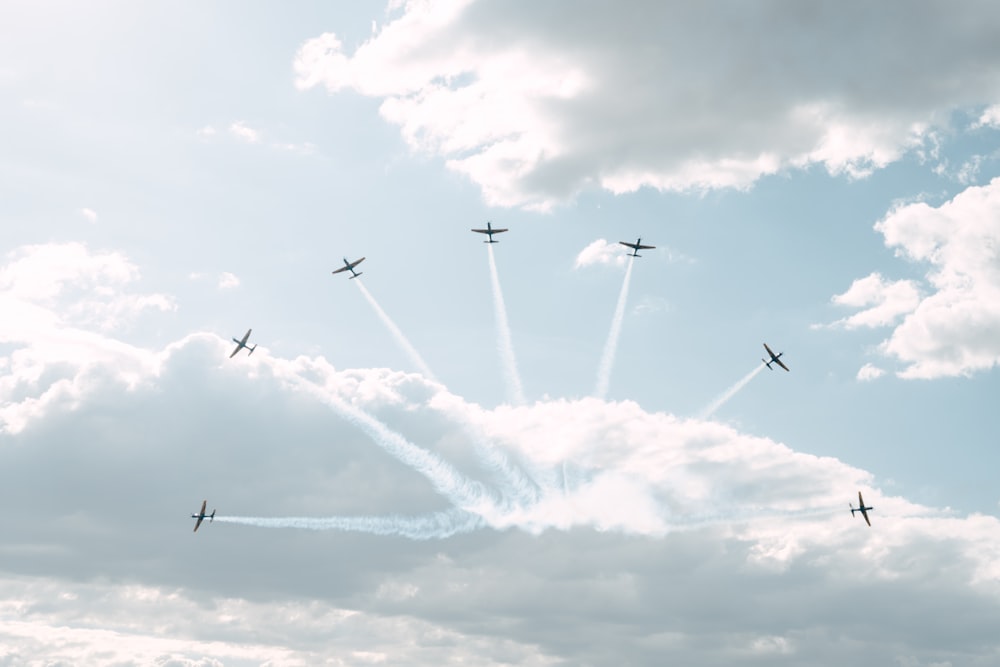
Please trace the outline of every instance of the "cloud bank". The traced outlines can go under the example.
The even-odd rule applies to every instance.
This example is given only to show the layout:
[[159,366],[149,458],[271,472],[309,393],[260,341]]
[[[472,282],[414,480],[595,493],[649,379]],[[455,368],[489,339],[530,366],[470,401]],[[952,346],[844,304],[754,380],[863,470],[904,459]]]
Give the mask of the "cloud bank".
[[[303,43],[295,58],[296,85],[303,90],[322,86],[332,93],[349,90],[382,100],[380,115],[399,129],[412,150],[442,157],[450,168],[478,184],[488,204],[546,209],[592,186],[623,194],[645,186],[680,191],[749,186],[764,175],[818,164],[831,173],[862,177],[917,147],[957,108],[984,107],[1000,100],[1000,54],[994,38],[1000,26],[1000,8],[983,1],[959,13],[947,5],[928,2],[891,10],[858,0],[821,7],[779,0],[760,3],[629,2],[625,5],[552,8],[521,2],[456,1],[431,3],[412,1],[391,4],[388,22],[350,54],[336,35],[328,32]],[[981,123],[993,122],[993,106]]]
[[891,335],[880,344],[880,352],[906,365],[898,374],[905,378],[931,378],[967,375],[987,370],[1000,363],[1000,178],[986,185],[970,187],[939,207],[934,207],[922,202],[902,205],[890,211],[875,227],[899,258],[926,271],[923,285],[911,280],[887,281],[877,272],[854,282],[848,291],[833,298],[835,303],[861,308],[860,312],[834,323],[847,327],[893,327]]
[[[82,358],[5,330],[0,365],[15,369],[18,355],[33,354],[38,374],[5,387],[0,435],[0,503],[32,510],[5,515],[0,578],[3,659],[40,664],[82,656],[100,664],[241,664],[263,659],[277,665],[393,663],[501,665],[618,664],[771,664],[993,664],[1000,655],[994,620],[1000,612],[1000,521],[987,515],[958,516],[884,493],[870,473],[835,459],[800,453],[784,444],[712,422],[645,410],[639,404],[586,398],[491,408],[471,403],[420,375],[384,369],[339,369],[322,357],[281,358],[262,347],[254,356],[228,360],[229,343],[211,333],[195,333],[153,350],[122,341],[99,327],[58,317],[76,297],[65,291],[8,279],[0,296],[34,305],[49,337],[87,342]],[[469,520],[475,521],[431,539],[371,527]],[[250,517],[244,526],[216,520],[192,535],[189,515],[206,496],[221,518]],[[874,508],[870,529],[846,509],[859,488]],[[92,270],[95,292],[123,288],[113,271]],[[68,377],[77,387],[72,401],[39,401]],[[117,266],[112,254],[84,251],[78,266]],[[17,275],[25,251],[13,256],[0,275]],[[304,531],[288,527],[288,517],[302,519]]]

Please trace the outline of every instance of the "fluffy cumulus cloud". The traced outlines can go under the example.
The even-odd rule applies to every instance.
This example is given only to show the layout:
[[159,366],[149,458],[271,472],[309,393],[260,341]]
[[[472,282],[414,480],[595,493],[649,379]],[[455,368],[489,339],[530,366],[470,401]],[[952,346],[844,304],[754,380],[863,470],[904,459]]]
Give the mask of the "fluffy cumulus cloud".
[[937,208],[922,202],[902,205],[889,212],[874,228],[883,235],[887,246],[895,249],[897,256],[926,270],[925,289],[921,289],[911,281],[886,281],[878,273],[856,281],[846,293],[833,298],[836,303],[865,309],[837,323],[848,327],[869,326],[893,326],[892,334],[881,344],[880,351],[906,364],[900,375],[909,378],[930,378],[965,375],[991,368],[1000,362],[1000,178],[986,185],[968,188]]
[[844,293],[833,297],[832,301],[837,305],[863,309],[858,313],[834,322],[832,326],[842,326],[848,329],[863,327],[884,327],[895,323],[902,316],[915,310],[920,301],[920,293],[917,284],[910,280],[887,281],[878,273],[873,273],[868,276],[854,281],[850,288]]
[[479,184],[489,204],[546,208],[590,186],[624,193],[645,186],[673,190],[746,187],[766,173],[818,164],[835,173],[863,176],[924,142],[934,124],[944,124],[951,109],[997,102],[1000,86],[995,75],[1000,59],[994,37],[1000,25],[1000,8],[989,2],[974,3],[975,21],[939,2],[889,9],[858,0],[823,7],[780,0],[758,3],[635,2],[569,8],[518,2],[492,3],[470,0],[431,3],[414,0],[391,4],[388,22],[350,54],[332,32],[303,43],[294,62],[299,88],[324,87],[332,92],[347,90],[382,99],[381,115],[399,128],[412,149],[444,157],[448,166]]
[[240,280],[235,274],[228,272],[224,272],[219,275],[218,284],[219,289],[234,289],[240,285]]
[[865,382],[874,380],[880,377],[885,373],[884,369],[877,367],[870,363],[866,363],[858,372],[856,377],[858,381]]
[[627,253],[621,244],[609,242],[604,239],[598,239],[586,246],[577,256],[574,263],[574,268],[581,268],[596,265],[611,265],[621,267],[625,266],[627,259]]
[[[531,665],[704,664],[994,664],[1000,655],[994,620],[1000,612],[1000,524],[994,516],[957,516],[884,493],[866,471],[716,423],[647,411],[635,403],[582,399],[489,408],[469,402],[420,375],[384,369],[338,369],[321,357],[281,358],[262,348],[252,357],[228,358],[229,344],[213,335],[195,333],[160,349],[143,349],[115,339],[91,325],[92,362],[105,370],[101,382],[82,382],[74,403],[52,402],[21,416],[19,428],[0,431],[0,503],[32,510],[6,515],[0,572],[0,657],[17,664],[83,660],[92,664],[413,664]],[[64,354],[39,357],[39,381],[4,395],[4,409],[30,401],[43,385],[66,370]],[[860,487],[874,509],[872,529],[846,512],[846,503]],[[219,515],[193,535],[188,517],[205,497]],[[57,321],[58,300],[42,307]]]
[[8,256],[8,263],[0,269],[0,309],[6,314],[0,325],[0,342],[6,345],[0,356],[0,430],[17,431],[33,416],[43,413],[47,406],[58,403],[72,404],[80,398],[83,386],[111,374],[135,383],[158,363],[156,357],[116,340],[105,337],[102,332],[125,329],[147,311],[168,311],[176,308],[173,299],[163,294],[139,294],[131,291],[130,284],[139,279],[138,269],[121,254],[113,252],[93,252],[80,243],[25,246]]

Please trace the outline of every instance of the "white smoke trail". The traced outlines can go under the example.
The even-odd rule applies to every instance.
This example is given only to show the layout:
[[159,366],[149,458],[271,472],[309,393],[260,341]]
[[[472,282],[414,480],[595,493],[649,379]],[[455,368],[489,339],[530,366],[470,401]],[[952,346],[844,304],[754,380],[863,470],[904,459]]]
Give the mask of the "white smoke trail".
[[711,416],[714,412],[741,390],[765,367],[763,364],[757,364],[754,369],[742,378],[720,395],[710,404],[699,413],[698,419],[706,419]]
[[498,349],[503,363],[505,376],[507,380],[509,399],[516,405],[523,405],[525,401],[522,384],[518,371],[511,338],[511,334],[495,261],[493,245],[487,244],[496,318],[498,331]]
[[608,338],[604,348],[598,371],[597,383],[594,394],[597,398],[604,399],[607,394],[618,341],[624,317],[625,308],[632,269],[634,262],[634,258],[630,258],[627,267]]
[[431,482],[437,492],[464,510],[483,512],[496,506],[496,497],[478,481],[471,480],[441,458],[429,451],[415,445],[377,419],[365,412],[333,396],[326,396],[327,400],[342,417],[356,425],[367,434],[388,453],[398,460],[424,476]]
[[470,532],[484,526],[483,519],[475,514],[454,510],[424,515],[407,517],[395,515],[379,516],[290,517],[267,517],[217,516],[214,520],[220,522],[270,528],[294,528],[312,530],[335,530],[347,532],[359,532],[387,536],[400,536],[415,540],[443,539],[462,533]]
[[424,376],[432,381],[436,381],[435,376],[416,350],[406,338],[398,327],[379,305],[371,294],[366,288],[360,279],[355,279],[355,283],[374,310],[396,340]]

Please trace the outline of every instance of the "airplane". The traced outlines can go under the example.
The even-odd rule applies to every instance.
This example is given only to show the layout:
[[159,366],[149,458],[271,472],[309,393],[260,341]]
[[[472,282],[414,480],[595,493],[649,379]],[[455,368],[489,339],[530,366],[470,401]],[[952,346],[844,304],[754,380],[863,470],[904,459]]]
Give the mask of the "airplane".
[[869,527],[871,526],[870,520],[867,512],[870,510],[874,510],[874,507],[868,506],[867,508],[865,505],[860,490],[858,494],[859,498],[859,508],[854,508],[852,503],[850,506],[852,515],[853,517],[855,513],[860,511],[862,515]]
[[349,269],[352,274],[349,279],[353,279],[360,276],[364,272],[355,272],[353,268],[365,260],[365,256],[353,262],[349,262],[345,257],[343,260],[345,266],[331,272],[334,274],[340,273]]
[[214,508],[212,514],[206,514],[207,500],[204,500],[199,513],[197,514],[192,514],[191,517],[197,519],[196,523],[194,527],[194,532],[196,532],[204,519],[208,518],[210,522],[213,522],[216,511]]
[[478,233],[487,234],[489,237],[489,239],[483,243],[495,243],[499,242],[492,238],[493,234],[506,232],[509,230],[506,228],[496,229],[492,229],[491,222],[487,222],[487,229],[471,229],[471,231]]
[[235,338],[232,339],[237,345],[236,349],[231,353],[230,358],[233,358],[243,348],[250,350],[248,356],[253,353],[257,345],[249,346],[246,344],[251,333],[252,329],[248,329],[241,341]]
[[774,370],[771,366],[772,363],[776,363],[782,368],[787,371],[789,371],[788,367],[779,359],[783,354],[783,352],[778,353],[777,356],[764,342],[764,346],[770,357],[770,361],[762,359],[762,362],[764,362],[770,370]]
[[620,244],[628,247],[633,249],[633,252],[629,254],[634,257],[642,257],[636,252],[640,249],[652,249],[656,246],[648,245],[641,245],[641,238],[638,238],[635,244],[630,243],[623,241],[619,241]]

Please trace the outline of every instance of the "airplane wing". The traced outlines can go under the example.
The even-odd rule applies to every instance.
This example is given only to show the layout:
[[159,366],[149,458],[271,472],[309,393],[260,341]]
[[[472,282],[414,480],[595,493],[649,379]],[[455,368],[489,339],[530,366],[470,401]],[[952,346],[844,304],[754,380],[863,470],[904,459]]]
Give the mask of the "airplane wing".
[[[494,233],[501,230],[474,229],[471,229],[472,232],[487,234]],[[507,230],[503,230],[501,231],[505,231]]]
[[205,512],[207,505],[207,500],[208,499],[204,500],[200,511],[198,515],[194,515],[197,519],[193,532],[196,532],[201,524],[205,516]]
[[365,256],[349,264],[348,268],[353,268],[365,260]]
[[638,249],[644,246],[642,246],[628,242],[623,241],[619,241],[619,243],[623,245],[637,250]]
[[776,357],[772,360],[776,363],[782,368],[787,371],[789,371],[789,369],[781,360]]
[[231,354],[229,358],[233,358],[240,350],[243,346],[244,345],[238,344],[237,346]]
[[774,353],[765,342],[764,344],[763,344],[767,352],[773,360],[775,358],[775,354]]
[[649,245],[645,245],[639,244],[636,249],[654,249],[655,247],[656,246]]
[[252,331],[252,329],[248,329],[247,333],[243,337],[241,342],[245,345]]
[[869,527],[871,526],[870,520],[866,510],[861,491],[860,490],[858,494],[859,498],[859,505],[861,513],[866,522]]

